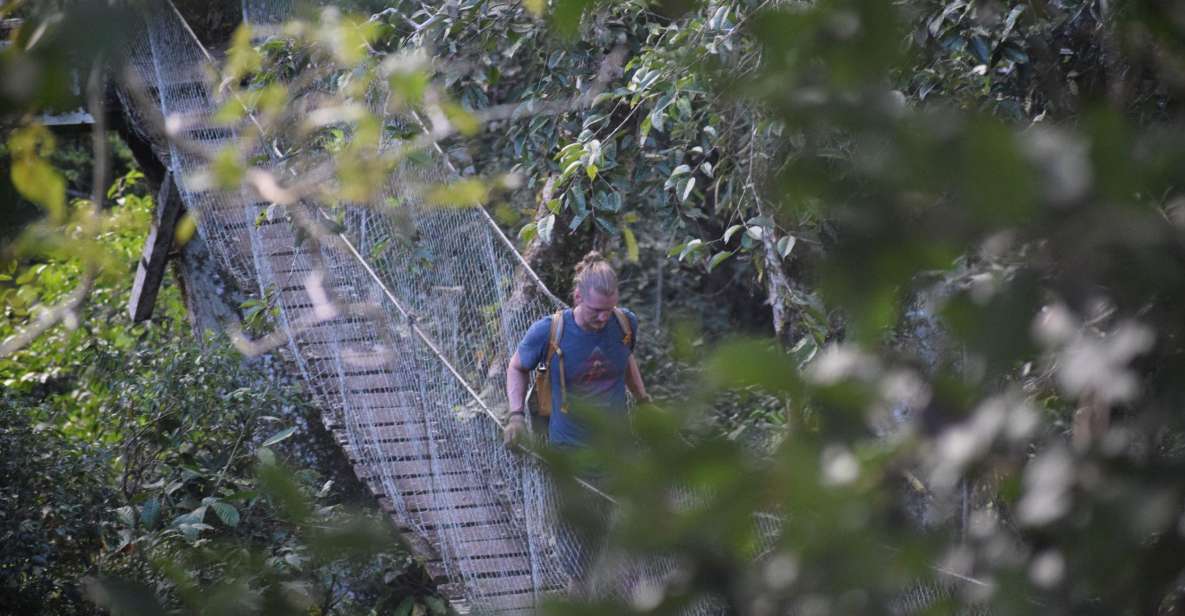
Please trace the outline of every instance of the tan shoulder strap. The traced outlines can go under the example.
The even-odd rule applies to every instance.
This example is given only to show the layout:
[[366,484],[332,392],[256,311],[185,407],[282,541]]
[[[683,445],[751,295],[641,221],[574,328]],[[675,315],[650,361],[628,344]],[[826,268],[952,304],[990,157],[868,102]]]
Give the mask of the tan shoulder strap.
[[552,314],[546,355],[543,365],[549,368],[552,359],[558,350],[558,346],[562,335],[564,321],[563,316],[562,310]]
[[614,314],[623,332],[623,338],[622,343],[628,348],[632,347],[633,335],[631,324],[629,319],[622,309],[615,307],[614,309]]
[[561,401],[561,411],[566,413],[568,409],[566,391],[566,378],[563,359],[563,354],[560,344],[562,338],[564,325],[564,310],[560,310],[552,315],[551,325],[545,362],[545,366],[549,369],[553,358],[558,355],[560,391]]

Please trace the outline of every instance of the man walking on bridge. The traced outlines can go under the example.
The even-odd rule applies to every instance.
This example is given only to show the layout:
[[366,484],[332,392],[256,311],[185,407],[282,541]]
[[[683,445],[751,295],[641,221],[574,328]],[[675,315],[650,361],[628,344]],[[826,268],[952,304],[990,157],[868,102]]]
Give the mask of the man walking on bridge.
[[618,307],[618,280],[612,267],[596,250],[588,253],[576,267],[573,288],[573,308],[539,320],[530,327],[510,361],[507,371],[507,392],[510,412],[504,436],[508,444],[516,441],[525,430],[524,406],[530,369],[541,369],[550,379],[551,409],[539,409],[542,414],[550,412],[549,441],[553,447],[570,448],[584,446],[587,428],[570,413],[569,396],[590,412],[607,413],[624,418],[626,409],[626,387],[639,401],[650,402],[633,351],[639,319],[632,312]]

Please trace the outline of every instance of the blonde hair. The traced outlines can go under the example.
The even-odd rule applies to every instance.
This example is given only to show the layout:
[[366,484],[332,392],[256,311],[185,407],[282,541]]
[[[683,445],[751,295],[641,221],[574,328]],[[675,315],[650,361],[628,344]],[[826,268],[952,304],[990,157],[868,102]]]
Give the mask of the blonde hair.
[[602,295],[611,295],[618,292],[618,280],[615,271],[606,259],[598,251],[594,250],[586,254],[576,266],[573,282],[573,290],[579,290],[581,294],[587,296],[592,290]]

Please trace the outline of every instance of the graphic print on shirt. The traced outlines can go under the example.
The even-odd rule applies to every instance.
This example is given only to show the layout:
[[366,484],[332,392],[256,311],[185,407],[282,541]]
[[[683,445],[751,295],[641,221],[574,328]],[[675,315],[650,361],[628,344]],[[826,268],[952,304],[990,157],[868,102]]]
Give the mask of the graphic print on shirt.
[[577,371],[580,375],[578,381],[580,391],[594,391],[602,389],[613,381],[613,377],[610,373],[610,362],[598,345],[588,356]]

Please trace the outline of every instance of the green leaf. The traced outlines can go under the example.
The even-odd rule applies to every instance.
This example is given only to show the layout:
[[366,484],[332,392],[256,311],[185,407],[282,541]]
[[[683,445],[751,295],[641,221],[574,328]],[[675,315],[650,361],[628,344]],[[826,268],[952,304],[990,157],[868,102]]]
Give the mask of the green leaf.
[[561,174],[560,181],[565,181],[571,177],[583,165],[582,161],[578,159],[568,164]]
[[542,17],[546,6],[546,0],[523,0],[523,5],[535,18]]
[[263,447],[256,450],[255,454],[260,463],[266,466],[271,466],[276,464],[277,460],[274,451],[267,447]]
[[434,615],[444,615],[449,613],[449,610],[443,601],[437,597],[427,596],[424,601]]
[[571,198],[571,204],[575,212],[579,215],[587,215],[588,211],[587,201],[582,189],[577,187],[567,193]]
[[644,144],[651,130],[652,126],[651,118],[648,114],[642,121],[639,130],[639,144]]
[[142,505],[141,512],[141,522],[145,528],[151,529],[156,526],[160,519],[161,508],[159,500],[155,497],[151,497]]
[[442,109],[449,122],[454,125],[462,135],[468,136],[472,136],[476,134],[480,128],[480,122],[474,115],[459,105],[454,103],[447,103],[442,105]]
[[707,267],[708,272],[713,271],[718,266],[734,254],[732,251],[725,251],[716,253],[709,261]]
[[694,177],[688,179],[681,190],[680,199],[681,202],[686,202],[691,194],[695,187],[696,181]]
[[562,147],[556,157],[556,159],[565,165],[573,160],[578,160],[583,150],[583,144],[578,142],[574,142]]
[[613,192],[606,193],[602,192],[595,195],[594,200],[594,209],[615,213],[619,212],[622,208],[624,202],[620,194]]
[[246,23],[241,23],[232,36],[232,42],[227,54],[225,69],[227,77],[232,81],[239,81],[249,73],[259,71],[262,66],[262,57],[251,43],[251,27]]
[[523,227],[518,234],[518,239],[526,243],[530,243],[534,238],[538,236],[538,227],[537,222],[534,221],[523,226]]
[[986,37],[979,35],[971,37],[971,49],[976,59],[982,64],[988,64],[990,57],[990,43]]
[[555,214],[559,214],[562,208],[562,201],[559,199],[551,199],[546,202],[546,206],[551,213]]
[[1009,60],[1019,64],[1029,63],[1029,56],[1023,49],[1015,45],[1008,43],[1003,46],[1003,55]]
[[622,230],[623,237],[625,241],[627,252],[627,258],[630,262],[637,263],[639,260],[639,250],[636,238],[632,230],[628,226],[624,226]]
[[598,171],[597,165],[591,163],[585,166],[586,173],[590,181],[592,181],[596,179]]
[[674,94],[668,93],[661,98],[649,115],[650,122],[653,129],[661,132],[664,130],[665,112],[666,108],[670,105],[674,98]]
[[696,238],[688,242],[683,248],[678,257],[681,262],[685,257],[699,249],[704,245],[701,239]]
[[723,240],[726,245],[734,234],[741,230],[745,229],[745,225],[738,224],[730,227],[726,230],[723,236]]
[[751,226],[746,229],[746,234],[755,241],[761,241],[763,237],[764,232],[763,228],[756,226]]
[[229,146],[219,151],[210,165],[210,170],[218,187],[228,190],[238,187],[245,176],[246,166],[240,159],[237,146]]
[[418,105],[422,100],[424,94],[430,84],[430,78],[424,70],[414,69],[396,70],[387,78],[390,89],[397,103],[408,105]]
[[39,158],[14,159],[11,170],[11,178],[14,186],[21,195],[34,203],[43,207],[54,221],[62,221],[65,216],[65,198],[66,182],[63,176],[49,163]]
[[595,216],[595,223],[607,233],[615,236],[618,232],[617,228],[611,220],[600,216]]
[[598,164],[601,160],[601,144],[600,140],[592,139],[585,146],[586,159],[591,164]]
[[129,506],[125,506],[115,509],[118,519],[126,526],[133,526],[135,523],[135,512],[133,508]]
[[788,235],[779,239],[777,243],[777,249],[780,255],[785,258],[791,253],[796,243],[796,237]]
[[370,259],[373,261],[379,259],[384,254],[390,243],[390,238],[384,238],[372,246],[369,252]]
[[180,515],[173,520],[172,526],[177,527],[188,525],[199,524],[203,522],[208,506],[202,505],[189,512]]
[[559,34],[567,38],[573,38],[577,33],[582,16],[586,8],[592,4],[591,0],[556,0],[552,16],[552,23]]
[[240,521],[240,515],[237,509],[228,503],[217,501],[210,505],[218,518],[226,525],[232,528],[237,527]]
[[261,447],[268,448],[286,440],[295,434],[297,428],[293,426],[279,432],[268,438],[262,443]]
[[196,220],[192,214],[187,211],[182,215],[175,228],[174,235],[174,241],[177,246],[182,247],[186,245],[192,238],[197,228]]
[[215,113],[212,119],[216,124],[225,125],[229,125],[239,121],[245,117],[247,110],[241,98],[234,97],[227,100]]
[[540,240],[546,244],[550,244],[552,240],[552,236],[556,218],[555,214],[551,214],[538,221],[537,226],[538,233]]
[[12,165],[10,173],[14,186],[24,197],[46,209],[53,221],[59,222],[65,219],[65,198],[66,180],[46,159],[54,152],[56,145],[54,135],[42,125],[35,124],[15,131],[8,138],[8,145],[12,159]]
[[452,207],[470,207],[486,201],[489,195],[489,189],[484,181],[476,179],[464,179],[449,184],[436,187],[429,191],[426,197],[427,202],[431,204]]

